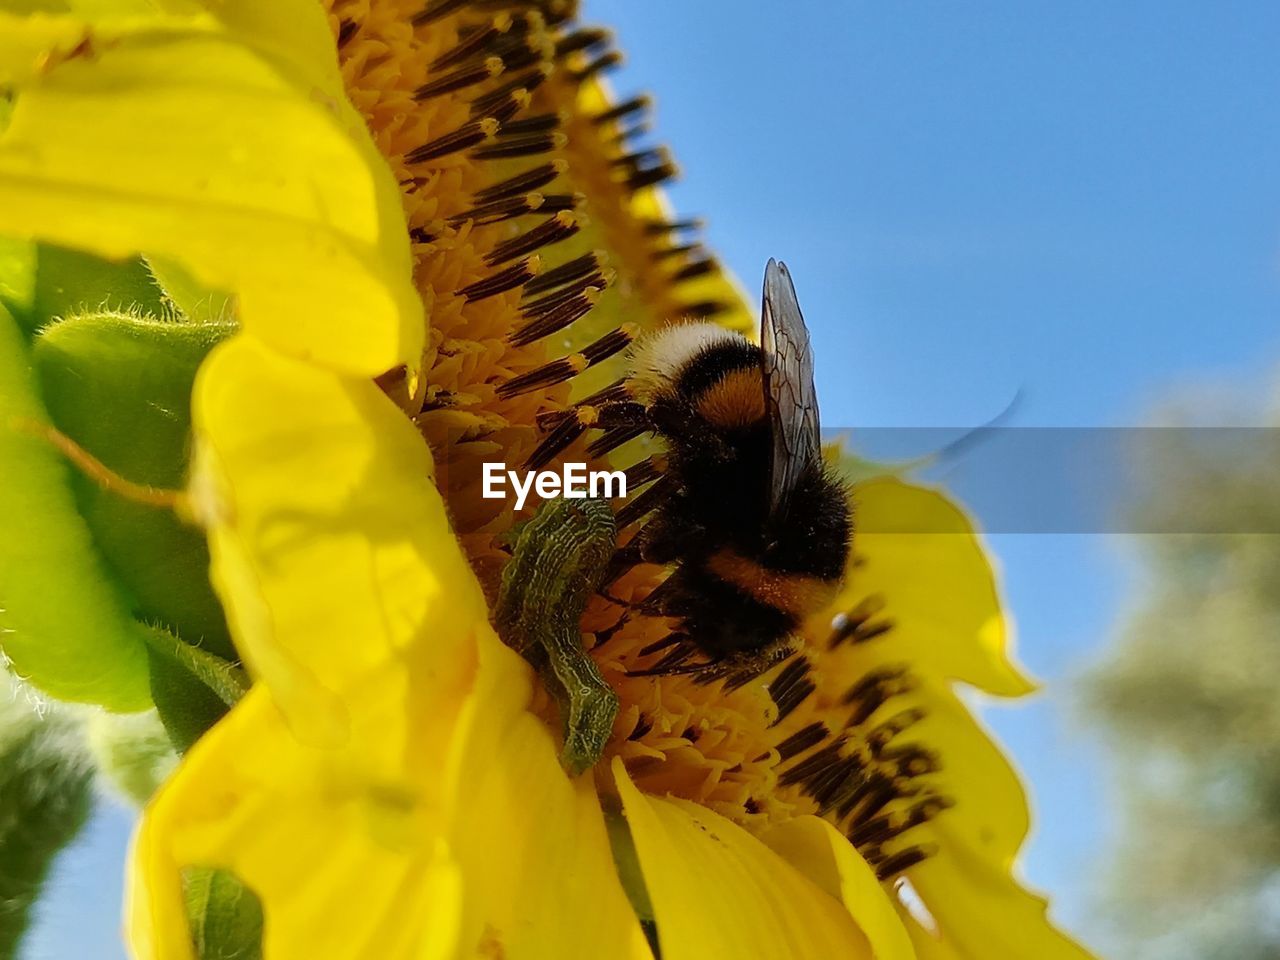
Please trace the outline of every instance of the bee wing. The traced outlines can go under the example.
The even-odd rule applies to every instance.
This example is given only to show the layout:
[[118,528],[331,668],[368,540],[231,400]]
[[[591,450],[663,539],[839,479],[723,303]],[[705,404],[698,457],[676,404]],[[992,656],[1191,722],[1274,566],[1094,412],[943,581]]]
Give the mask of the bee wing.
[[787,499],[801,476],[821,460],[819,413],[813,376],[813,360],[809,337],[786,264],[770,259],[766,268],[763,295],[761,340],[765,399],[771,427],[773,445],[770,476],[770,508],[774,516],[785,513]]

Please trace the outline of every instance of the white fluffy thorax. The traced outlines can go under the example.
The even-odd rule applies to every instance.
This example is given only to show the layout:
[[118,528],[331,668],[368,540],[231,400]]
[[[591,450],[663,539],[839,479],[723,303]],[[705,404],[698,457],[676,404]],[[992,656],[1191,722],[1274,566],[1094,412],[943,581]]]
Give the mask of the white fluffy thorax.
[[672,391],[681,372],[691,360],[718,343],[743,339],[740,334],[708,322],[674,324],[641,339],[632,350],[630,383],[635,396],[643,403],[648,403],[658,396]]

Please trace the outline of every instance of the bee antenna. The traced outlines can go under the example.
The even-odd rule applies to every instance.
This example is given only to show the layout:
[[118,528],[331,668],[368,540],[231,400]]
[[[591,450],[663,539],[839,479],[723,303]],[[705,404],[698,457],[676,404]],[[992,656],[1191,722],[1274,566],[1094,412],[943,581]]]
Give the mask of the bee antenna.
[[932,466],[957,460],[973,448],[990,439],[994,431],[1002,428],[1010,422],[1025,399],[1025,388],[1019,387],[1001,411],[984,423],[967,431],[958,438],[922,459],[921,466]]

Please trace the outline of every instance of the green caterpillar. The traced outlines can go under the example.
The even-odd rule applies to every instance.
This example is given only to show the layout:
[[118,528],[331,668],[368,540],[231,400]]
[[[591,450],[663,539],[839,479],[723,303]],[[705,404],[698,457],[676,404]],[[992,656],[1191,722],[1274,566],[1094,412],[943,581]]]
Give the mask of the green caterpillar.
[[616,528],[613,512],[604,499],[562,499],[547,501],[535,516],[519,529],[512,558],[504,571],[495,620],[502,639],[537,668],[558,702],[564,726],[563,766],[574,776],[593,766],[604,750],[619,708],[619,699],[582,646],[579,622],[588,601],[597,588],[616,547]]

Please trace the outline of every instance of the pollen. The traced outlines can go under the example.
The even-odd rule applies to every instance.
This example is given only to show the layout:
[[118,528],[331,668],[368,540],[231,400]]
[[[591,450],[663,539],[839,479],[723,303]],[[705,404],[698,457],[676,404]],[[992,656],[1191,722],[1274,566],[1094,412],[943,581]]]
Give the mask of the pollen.
[[[436,458],[437,479],[464,547],[491,592],[505,560],[500,541],[516,518],[505,502],[481,498],[482,462],[500,458],[513,465],[525,462],[541,439],[537,423],[621,376],[623,352],[637,332],[711,312],[748,327],[751,322],[723,276],[689,278],[680,271],[698,260],[697,252],[662,256],[696,228],[670,217],[659,187],[676,172],[664,148],[638,146],[635,123],[650,107],[643,97],[615,106],[603,77],[619,60],[608,32],[576,23],[576,4],[562,0],[505,3],[486,0],[328,0],[346,88],[402,187],[404,209],[429,326],[419,385],[411,397],[403,372],[390,371],[379,380],[414,419]],[[587,460],[581,443],[563,452],[567,459]]]
[[[621,59],[606,31],[576,23],[576,4],[565,0],[327,0],[345,85],[400,184],[417,285],[429,317],[421,374],[411,386],[404,370],[388,371],[377,381],[414,421],[436,459],[436,479],[463,547],[494,601],[518,519],[509,501],[483,498],[483,463],[495,460],[541,467],[568,460],[627,471],[628,487],[645,488],[617,511],[620,528],[641,517],[662,487],[662,451],[649,448],[637,428],[599,422],[604,403],[624,399],[624,353],[636,338],[676,323],[706,320],[751,333],[756,319],[697,237],[699,222],[674,216],[660,188],[678,172],[669,150],[646,142],[652,104],[647,96],[615,100],[604,77]],[[900,745],[910,717],[885,727],[884,710],[910,680],[905,676],[861,676],[842,654],[887,632],[872,606],[851,610],[833,633],[804,637],[801,652],[751,684],[705,683],[678,670],[696,654],[671,621],[639,612],[638,605],[662,587],[663,568],[642,563],[589,603],[581,624],[584,642],[621,704],[606,756],[619,756],[643,790],[695,799],[750,827],[800,813],[820,813],[839,825],[886,877],[923,854],[905,835],[946,804],[919,787],[937,761]]]

